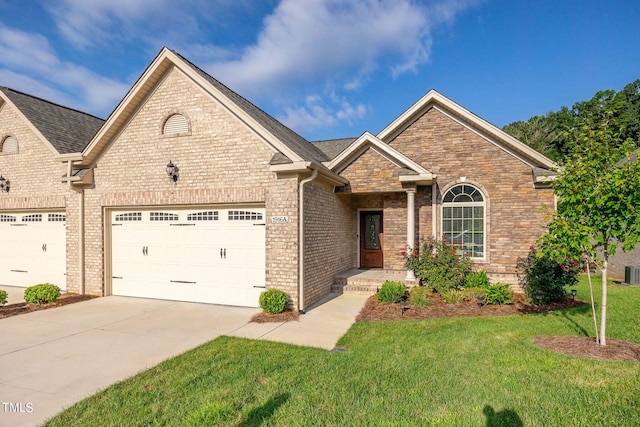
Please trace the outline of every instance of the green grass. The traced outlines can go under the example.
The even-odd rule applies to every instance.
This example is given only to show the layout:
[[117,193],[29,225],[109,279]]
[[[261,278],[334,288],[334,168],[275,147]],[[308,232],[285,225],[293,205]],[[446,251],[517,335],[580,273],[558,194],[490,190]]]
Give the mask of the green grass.
[[[48,422],[46,426],[119,426],[142,425],[193,426],[225,425],[236,426],[280,425],[293,426],[398,425],[471,426],[640,426],[640,363],[610,362],[571,357],[542,350],[531,344],[536,335],[594,335],[590,310],[587,306],[551,314],[484,318],[454,318],[355,324],[338,343],[349,351],[330,353],[322,350],[268,342],[222,337],[172,359],[78,403]],[[609,293],[609,338],[640,342],[640,289],[611,285]],[[587,286],[581,282],[577,298],[588,299]]]

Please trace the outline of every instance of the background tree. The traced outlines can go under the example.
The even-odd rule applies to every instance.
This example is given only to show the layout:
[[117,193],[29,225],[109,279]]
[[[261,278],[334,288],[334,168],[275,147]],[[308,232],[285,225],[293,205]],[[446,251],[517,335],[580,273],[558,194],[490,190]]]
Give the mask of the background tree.
[[631,140],[634,146],[640,146],[640,79],[627,85],[619,92],[612,90],[605,90],[597,92],[590,100],[575,102],[571,109],[564,107],[557,111],[548,112],[545,116],[534,116],[526,121],[517,121],[504,126],[503,130],[560,164],[564,162],[570,155],[574,145],[570,139],[572,130],[587,122],[596,122],[606,120],[609,128],[617,137],[609,141],[613,148],[620,148],[620,144],[624,141]]
[[[557,210],[548,226],[550,231],[542,237],[540,245],[543,252],[564,259],[579,259],[584,255],[588,260],[595,260],[602,270],[602,298],[599,341],[600,345],[606,345],[607,274],[608,259],[621,246],[624,251],[632,250],[640,240],[640,161],[630,161],[630,155],[636,146],[630,138],[622,142],[621,136],[626,128],[618,122],[612,125],[612,118],[617,112],[614,94],[602,93],[587,104],[579,106],[583,113],[573,129],[567,134],[571,145],[571,151],[553,187],[558,200]],[[599,248],[603,254],[600,260],[596,254]]]

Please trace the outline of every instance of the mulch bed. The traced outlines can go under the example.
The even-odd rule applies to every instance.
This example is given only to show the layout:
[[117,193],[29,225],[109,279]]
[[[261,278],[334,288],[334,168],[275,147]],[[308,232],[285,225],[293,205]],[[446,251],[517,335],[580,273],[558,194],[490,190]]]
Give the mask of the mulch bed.
[[65,293],[60,295],[60,297],[58,301],[40,305],[36,305],[25,302],[6,305],[7,306],[0,306],[0,319],[17,315],[24,314],[31,312],[53,308],[88,300],[97,297],[90,295],[82,295],[71,293]]
[[[543,306],[528,303],[517,293],[515,303],[506,305],[487,305],[479,306],[475,301],[468,301],[457,304],[448,304],[437,294],[433,294],[431,307],[425,308],[406,306],[403,313],[399,304],[381,304],[374,295],[370,297],[356,319],[357,322],[364,322],[447,317],[480,316],[497,316],[541,313],[586,305],[585,302],[568,298],[563,301]],[[572,356],[614,361],[640,361],[640,344],[608,339],[606,347],[598,345],[593,337],[577,336],[545,336],[534,339],[534,345],[547,350]]]
[[282,313],[278,314],[270,314],[263,312],[258,313],[252,317],[251,322],[259,323],[282,322],[296,321],[299,320],[299,313],[291,310],[287,310]]

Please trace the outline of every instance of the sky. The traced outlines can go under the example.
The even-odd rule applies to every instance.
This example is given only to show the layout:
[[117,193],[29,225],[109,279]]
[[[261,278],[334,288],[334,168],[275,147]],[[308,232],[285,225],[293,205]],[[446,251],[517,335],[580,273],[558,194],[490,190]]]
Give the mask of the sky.
[[640,4],[638,0],[167,0],[0,0],[0,84],[69,107],[106,119],[164,46],[172,49],[309,140],[355,137],[367,131],[377,134],[432,88],[498,127],[590,99],[598,90],[618,90],[640,78]]

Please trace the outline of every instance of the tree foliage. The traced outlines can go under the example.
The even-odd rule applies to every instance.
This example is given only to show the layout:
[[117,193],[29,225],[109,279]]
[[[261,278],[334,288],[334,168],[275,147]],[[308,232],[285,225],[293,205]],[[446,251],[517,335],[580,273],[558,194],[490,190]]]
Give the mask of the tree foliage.
[[635,144],[631,138],[623,139],[628,128],[621,126],[618,109],[615,105],[615,93],[604,93],[597,99],[592,99],[589,103],[598,105],[583,108],[583,112],[589,110],[566,135],[569,142],[570,153],[554,185],[554,190],[558,200],[557,210],[548,226],[549,232],[541,238],[541,248],[545,254],[564,260],[573,259],[577,261],[586,256],[588,260],[598,260],[597,250],[601,249],[603,254],[599,263],[602,272],[603,290],[601,313],[600,342],[606,344],[606,286],[608,257],[615,254],[621,245],[624,251],[632,250],[640,240],[640,162],[630,160]]
[[640,78],[624,87],[621,91],[605,90],[597,92],[590,100],[577,102],[571,108],[563,107],[559,111],[549,112],[543,116],[535,116],[525,121],[517,121],[504,126],[503,130],[560,164],[564,163],[571,153],[573,146],[572,135],[578,127],[588,122],[598,122],[606,119],[608,128],[615,137],[608,140],[612,148],[619,149],[622,142],[630,140],[635,147],[640,146]]

